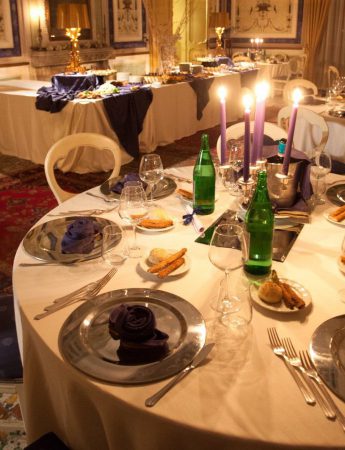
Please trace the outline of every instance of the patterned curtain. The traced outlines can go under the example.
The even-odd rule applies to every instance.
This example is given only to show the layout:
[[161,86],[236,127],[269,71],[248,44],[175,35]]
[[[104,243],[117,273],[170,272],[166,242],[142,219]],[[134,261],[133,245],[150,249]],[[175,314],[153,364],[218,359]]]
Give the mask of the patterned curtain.
[[304,73],[304,77],[309,80],[315,81],[315,65],[317,53],[328,15],[329,7],[330,9],[331,0],[304,0],[303,25],[303,42],[307,56],[306,64]]

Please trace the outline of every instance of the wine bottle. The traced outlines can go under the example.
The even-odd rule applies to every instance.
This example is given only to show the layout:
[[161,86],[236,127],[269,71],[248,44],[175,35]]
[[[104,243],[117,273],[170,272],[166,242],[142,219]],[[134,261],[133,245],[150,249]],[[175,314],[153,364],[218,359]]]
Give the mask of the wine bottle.
[[273,238],[274,220],[274,215],[269,197],[267,185],[267,173],[263,171],[259,173],[257,185],[251,202],[245,216],[245,226],[249,238],[248,249],[248,258],[244,266],[245,271],[251,274],[262,275],[269,273],[272,265]]
[[201,148],[196,162],[194,167],[193,176],[193,208],[198,212],[196,213],[205,215],[210,214],[214,211],[215,201],[215,169],[210,152],[208,136],[206,133],[201,136]]

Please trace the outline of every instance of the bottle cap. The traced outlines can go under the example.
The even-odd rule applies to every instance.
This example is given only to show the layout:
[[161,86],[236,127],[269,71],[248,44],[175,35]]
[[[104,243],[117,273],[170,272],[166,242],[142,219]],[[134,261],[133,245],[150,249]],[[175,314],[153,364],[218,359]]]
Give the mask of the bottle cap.
[[285,151],[286,141],[285,139],[281,139],[279,142],[278,147],[278,154],[282,156],[284,155]]

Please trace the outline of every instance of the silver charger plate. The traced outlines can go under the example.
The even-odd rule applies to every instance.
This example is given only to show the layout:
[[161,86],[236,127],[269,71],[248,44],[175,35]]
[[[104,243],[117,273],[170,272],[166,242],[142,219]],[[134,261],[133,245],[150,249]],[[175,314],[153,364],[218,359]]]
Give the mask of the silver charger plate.
[[[90,376],[103,381],[120,384],[136,384],[154,382],[169,377],[183,370],[194,358],[204,345],[206,337],[206,328],[202,315],[195,307],[182,298],[168,292],[157,290],[148,290],[136,288],[111,291],[101,295],[90,301],[86,302],[76,309],[67,319],[60,330],[59,339],[59,347],[62,355],[70,364],[82,372]],[[133,305],[137,304],[149,307],[155,315],[157,328],[169,335],[168,343],[169,351],[165,357],[161,360],[145,364],[131,365],[121,363],[117,355],[119,341],[111,338],[108,329],[108,322],[111,311],[122,303]]]
[[[158,199],[166,197],[172,194],[176,190],[177,186],[174,180],[168,177],[165,177],[155,185],[153,189],[153,198]],[[115,177],[117,178],[112,178],[105,181],[100,187],[101,192],[105,195],[115,198],[120,198],[120,194],[111,191],[112,186],[113,186],[124,177]]]
[[[69,224],[79,218],[78,216],[73,216],[67,217],[58,218],[54,220],[46,222],[35,227],[28,232],[24,238],[23,245],[26,252],[37,259],[45,261],[54,261],[65,264],[83,261],[93,259],[101,256],[102,238],[101,234],[95,236],[94,247],[92,251],[88,254],[72,253],[64,254],[61,250],[61,242]],[[98,223],[102,229],[107,225],[117,225],[113,222],[99,217],[91,217],[89,218]]]
[[343,183],[339,183],[328,188],[326,192],[327,197],[330,202],[338,206],[342,206],[345,205],[345,184]]
[[310,348],[310,354],[315,365],[317,371],[319,375],[328,387],[340,398],[345,401],[345,315],[340,315],[324,322],[315,330],[311,339]]

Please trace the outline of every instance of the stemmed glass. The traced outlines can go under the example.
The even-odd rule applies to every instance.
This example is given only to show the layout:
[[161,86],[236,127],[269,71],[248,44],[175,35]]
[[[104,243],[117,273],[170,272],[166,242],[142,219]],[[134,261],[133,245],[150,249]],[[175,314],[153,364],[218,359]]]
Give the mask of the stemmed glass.
[[241,190],[237,184],[237,180],[239,176],[239,172],[243,169],[243,153],[241,147],[237,145],[232,144],[230,148],[229,157],[229,163],[232,173],[232,182],[227,186],[230,194],[236,196],[241,196]]
[[239,295],[230,285],[230,274],[237,269],[241,268],[246,257],[247,249],[242,226],[228,223],[219,225],[215,229],[211,241],[208,255],[211,263],[224,272],[225,276],[221,283],[216,310],[221,313],[221,322],[227,326],[237,328],[248,324],[251,319],[251,308],[247,292],[243,292]]
[[315,205],[325,204],[325,201],[322,197],[326,189],[325,177],[331,170],[332,165],[332,161],[330,156],[325,150],[316,154],[311,160],[311,179],[313,186],[314,190],[314,194],[313,199]]
[[120,197],[119,206],[119,213],[120,217],[131,224],[133,231],[134,235],[134,239],[133,243],[129,247],[129,257],[141,257],[141,249],[137,243],[136,234],[136,227],[142,218],[146,216],[148,212],[148,208],[146,195],[142,187],[134,186],[128,186],[123,189]]
[[152,204],[153,200],[153,194],[154,186],[164,177],[164,173],[163,166],[160,156],[156,154],[149,154],[142,156],[139,168],[139,178],[149,185],[150,198],[149,200]]

